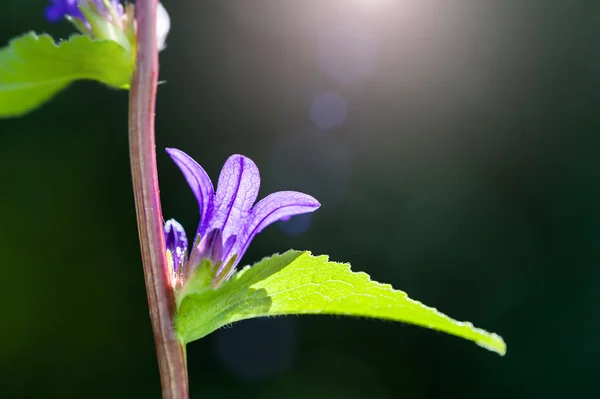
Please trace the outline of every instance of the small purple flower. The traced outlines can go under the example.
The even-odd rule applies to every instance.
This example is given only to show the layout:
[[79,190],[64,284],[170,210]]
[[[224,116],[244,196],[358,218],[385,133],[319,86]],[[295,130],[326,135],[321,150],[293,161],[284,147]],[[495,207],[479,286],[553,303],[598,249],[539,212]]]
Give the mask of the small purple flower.
[[185,262],[187,255],[187,251],[188,243],[186,234],[184,229],[178,222],[172,219],[165,223],[164,230],[166,242],[166,247],[174,250],[170,251],[172,255],[174,271],[177,272],[182,264]]
[[69,16],[81,19],[83,18],[83,16],[77,5],[77,0],[51,0],[51,5],[46,8],[45,13],[46,18],[51,22],[57,22],[61,20],[67,16]]
[[86,20],[79,6],[85,6],[89,4],[93,5],[97,9],[107,13],[111,7],[121,15],[123,11],[123,8],[119,2],[119,0],[109,0],[108,2],[110,7],[107,7],[105,0],[50,0],[52,4],[46,8],[45,14],[47,19],[51,22],[57,22],[67,17],[76,18],[82,20]]
[[181,285],[193,272],[204,259],[210,260],[216,269],[216,275],[213,283],[217,285],[230,276],[249,246],[253,238],[267,226],[279,220],[284,220],[296,215],[315,211],[321,206],[317,200],[306,194],[290,191],[277,192],[269,195],[254,205],[259,190],[260,182],[259,170],[253,161],[241,155],[233,155],[226,162],[219,177],[216,194],[212,183],[204,169],[185,153],[176,149],[166,149],[183,174],[198,201],[200,217],[195,239],[187,263],[184,255],[187,251],[187,240],[182,227],[172,219],[165,224],[165,233],[167,248],[173,258],[174,278]]
[[[126,50],[132,53],[135,48],[136,36],[136,29],[135,12],[133,3],[119,0],[50,0],[51,4],[45,10],[46,19],[51,22],[57,22],[65,19],[69,21],[83,34],[98,40],[110,40],[118,43]],[[157,43],[159,50],[163,50],[170,27],[170,17],[160,1],[157,5]]]

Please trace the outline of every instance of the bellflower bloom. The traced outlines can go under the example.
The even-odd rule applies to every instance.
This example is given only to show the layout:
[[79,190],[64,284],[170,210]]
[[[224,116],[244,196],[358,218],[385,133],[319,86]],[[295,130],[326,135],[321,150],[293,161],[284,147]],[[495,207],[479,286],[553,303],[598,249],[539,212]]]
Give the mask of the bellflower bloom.
[[[124,5],[118,0],[50,0],[51,4],[45,9],[45,16],[51,23],[66,19],[73,23],[83,34],[97,39],[114,41],[118,43],[124,48],[132,53],[135,47],[136,29],[133,3]],[[165,42],[170,26],[170,19],[162,4],[158,3],[157,14],[157,41],[160,51],[165,47]]]
[[259,170],[253,161],[241,155],[233,155],[226,162],[220,174],[216,194],[210,179],[204,169],[185,153],[176,149],[167,149],[167,152],[182,172],[198,202],[200,217],[195,239],[187,260],[187,240],[184,229],[174,220],[167,221],[165,225],[165,234],[167,249],[171,255],[174,286],[179,287],[190,277],[203,260],[210,260],[216,272],[213,285],[218,286],[222,281],[230,276],[249,246],[253,238],[267,226],[279,220],[286,220],[292,216],[315,211],[321,206],[317,200],[306,194],[290,191],[277,192],[269,195],[254,205],[260,186]]
[[68,16],[75,18],[84,19],[83,15],[78,7],[77,0],[51,0],[51,5],[46,8],[45,13],[47,19],[51,22],[57,22],[62,19]]

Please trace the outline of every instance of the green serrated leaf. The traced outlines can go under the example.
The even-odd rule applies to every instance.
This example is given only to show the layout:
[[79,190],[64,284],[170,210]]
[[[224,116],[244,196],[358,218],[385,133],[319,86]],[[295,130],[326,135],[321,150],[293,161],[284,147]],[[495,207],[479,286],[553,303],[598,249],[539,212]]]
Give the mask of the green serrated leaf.
[[298,314],[323,314],[368,317],[405,322],[444,332],[470,340],[485,348],[503,355],[507,348],[501,336],[474,327],[471,323],[456,321],[437,311],[409,298],[406,293],[394,289],[389,285],[372,281],[367,274],[351,272],[349,264],[330,262],[326,256],[315,257],[308,252],[289,251],[284,254],[266,258],[252,267],[247,267],[235,275],[220,288],[216,290],[201,289],[196,292],[189,290],[181,301],[176,318],[176,330],[181,341],[187,343],[203,337],[226,324],[245,319],[267,316]]
[[75,35],[57,45],[49,35],[38,35],[29,33],[12,40],[7,47],[0,49],[0,117],[16,117],[31,111],[49,100],[58,92],[74,81],[82,79],[96,80],[114,88],[129,88],[134,66],[132,55],[114,41],[96,41],[87,36]]

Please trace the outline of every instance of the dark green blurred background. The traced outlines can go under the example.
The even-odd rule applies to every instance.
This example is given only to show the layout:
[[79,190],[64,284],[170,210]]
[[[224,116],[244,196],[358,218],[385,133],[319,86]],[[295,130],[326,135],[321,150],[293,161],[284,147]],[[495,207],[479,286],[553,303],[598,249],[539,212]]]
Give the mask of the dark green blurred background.
[[[323,203],[318,213],[270,227],[254,241],[245,258],[246,264],[291,247],[330,255],[451,315],[503,335],[509,346],[504,359],[465,341],[428,330],[387,322],[329,317],[294,317],[242,322],[188,346],[191,397],[310,398],[439,398],[580,397],[596,390],[600,360],[598,296],[600,246],[600,6],[596,0],[506,0],[489,2],[446,0],[164,0],[173,22],[167,50],[162,53],[157,116],[158,160],[165,218],[175,217],[191,232],[197,221],[197,205],[182,176],[163,151],[166,146],[181,148],[200,162],[214,179],[228,155],[239,151],[257,161],[263,176],[262,196],[276,190],[291,189],[311,193]],[[43,108],[19,120],[0,121],[0,239],[1,260],[0,397],[156,398],[160,390],[140,259],[128,160],[127,94],[86,82],[75,84]],[[0,42],[30,29],[66,38],[72,28],[66,23],[51,25],[43,20],[44,0],[6,0],[0,3]]]

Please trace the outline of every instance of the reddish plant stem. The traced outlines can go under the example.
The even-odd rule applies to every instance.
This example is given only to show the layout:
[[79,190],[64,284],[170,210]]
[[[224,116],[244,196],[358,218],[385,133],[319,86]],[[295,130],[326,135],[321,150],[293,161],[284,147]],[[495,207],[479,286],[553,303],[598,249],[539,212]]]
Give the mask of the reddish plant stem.
[[131,167],[139,235],[148,301],[161,379],[163,398],[182,399],[188,398],[188,385],[185,346],[177,340],[173,324],[173,317],[176,311],[176,305],[167,263],[155,152],[154,123],[156,92],[158,72],[158,53],[156,39],[156,14],[157,0],[136,0],[137,37],[137,59],[130,94],[129,138]]

